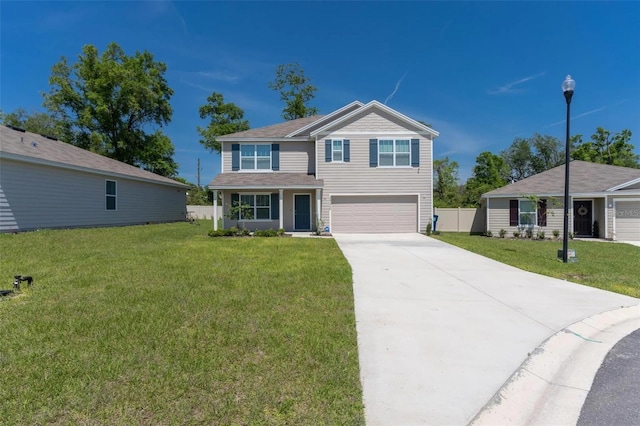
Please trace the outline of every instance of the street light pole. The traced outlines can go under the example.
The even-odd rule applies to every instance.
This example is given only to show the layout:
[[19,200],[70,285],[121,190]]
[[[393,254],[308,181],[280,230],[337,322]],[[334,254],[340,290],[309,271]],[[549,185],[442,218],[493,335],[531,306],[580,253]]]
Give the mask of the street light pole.
[[565,177],[564,200],[564,221],[563,244],[563,262],[568,263],[568,246],[569,206],[569,187],[570,165],[570,148],[569,144],[570,132],[570,105],[574,91],[575,85],[575,81],[568,74],[562,84],[562,88],[566,102],[567,107],[566,110],[566,132],[565,155]]

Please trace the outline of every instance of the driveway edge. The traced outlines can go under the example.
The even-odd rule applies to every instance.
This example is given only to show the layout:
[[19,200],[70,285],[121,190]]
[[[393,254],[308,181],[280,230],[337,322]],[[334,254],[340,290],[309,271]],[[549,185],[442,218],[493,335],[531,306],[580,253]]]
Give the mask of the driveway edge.
[[469,425],[495,425],[576,424],[583,404],[590,389],[594,378],[606,355],[617,342],[640,327],[640,304],[598,314],[570,325],[549,338],[536,348],[487,404],[471,421]]

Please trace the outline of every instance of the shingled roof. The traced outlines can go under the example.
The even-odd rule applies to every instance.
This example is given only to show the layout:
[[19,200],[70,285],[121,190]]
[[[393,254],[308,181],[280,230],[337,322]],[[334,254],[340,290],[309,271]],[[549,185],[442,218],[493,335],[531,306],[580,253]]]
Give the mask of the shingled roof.
[[236,189],[241,188],[248,189],[301,188],[323,188],[323,181],[315,178],[315,176],[302,173],[253,173],[255,172],[239,173],[222,173],[217,175],[208,186],[211,189]]
[[0,158],[15,159],[13,160],[36,162],[58,167],[78,169],[89,172],[115,175],[181,187],[187,188],[188,186],[176,181],[98,154],[82,149],[61,141],[51,139],[41,135],[29,132],[25,132],[0,125]]
[[323,115],[315,115],[313,116],[305,117],[276,124],[258,128],[248,130],[225,135],[216,138],[220,141],[225,141],[237,139],[264,138],[284,138],[288,135],[324,117]]
[[[583,194],[604,192],[623,184],[632,182],[640,179],[640,169],[623,167],[573,160],[570,164],[570,194]],[[564,195],[565,166],[561,165],[541,173],[483,194],[484,198],[511,196],[519,196],[523,194],[533,194]]]

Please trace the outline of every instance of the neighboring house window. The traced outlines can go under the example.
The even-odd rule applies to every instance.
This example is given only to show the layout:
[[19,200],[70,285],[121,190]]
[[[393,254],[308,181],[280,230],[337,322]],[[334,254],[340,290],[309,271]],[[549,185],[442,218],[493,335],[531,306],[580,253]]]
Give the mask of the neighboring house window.
[[271,170],[271,144],[242,144],[240,148],[240,170]]
[[381,167],[407,167],[411,165],[410,139],[380,139],[378,142],[378,151],[379,155],[378,164]]
[[106,186],[105,190],[106,200],[106,210],[117,210],[117,181],[106,180]]
[[526,199],[514,200],[510,200],[510,226],[532,226],[537,224],[539,226],[546,226],[547,224],[546,212],[547,204],[546,199],[540,200],[537,204],[531,200]]
[[240,202],[245,205],[249,205],[249,209],[243,210],[240,219],[249,220],[271,220],[271,194],[240,194]]
[[343,141],[341,140],[332,140],[332,161],[335,162],[342,162],[343,160]]

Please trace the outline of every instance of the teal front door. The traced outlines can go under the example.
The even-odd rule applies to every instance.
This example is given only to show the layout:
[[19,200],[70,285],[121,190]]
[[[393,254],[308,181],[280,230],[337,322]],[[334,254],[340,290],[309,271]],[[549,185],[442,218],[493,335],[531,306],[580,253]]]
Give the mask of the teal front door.
[[294,226],[295,230],[311,230],[311,198],[309,194],[294,194]]

